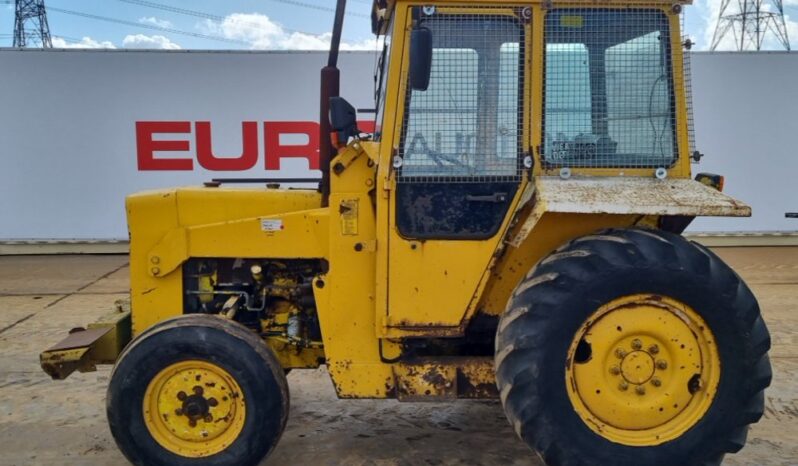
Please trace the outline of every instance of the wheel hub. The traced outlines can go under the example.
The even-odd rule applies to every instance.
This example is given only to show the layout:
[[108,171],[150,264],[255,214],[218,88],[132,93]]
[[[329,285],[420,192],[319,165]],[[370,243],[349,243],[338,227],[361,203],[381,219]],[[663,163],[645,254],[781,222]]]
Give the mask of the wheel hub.
[[[602,307],[587,320],[574,339],[566,372],[569,396],[577,412],[592,430],[618,443],[633,445],[659,444],[677,437],[696,423],[709,407],[714,396],[720,372],[720,363],[712,334],[700,316],[683,303],[660,296],[635,295],[616,300]],[[583,348],[581,357],[577,357],[577,347]],[[584,356],[585,347],[589,348],[589,357]]]
[[146,390],[144,400],[144,412],[145,422],[154,439],[165,448],[179,455],[189,457],[205,457],[224,450],[237,438],[243,428],[245,413],[244,401],[239,386],[229,373],[220,367],[204,361],[184,361],[167,367],[154,377]]
[[621,367],[620,374],[626,381],[632,384],[643,384],[653,377],[655,369],[655,365],[653,357],[645,351],[641,350],[637,350],[627,354],[621,362],[620,367]]
[[194,394],[188,395],[182,391],[177,393],[177,399],[182,401],[182,406],[174,411],[177,416],[186,416],[189,420],[189,425],[195,428],[197,420],[203,420],[207,422],[213,422],[213,417],[210,412],[211,407],[218,407],[218,401],[212,397],[206,399],[203,395],[205,390],[200,386],[194,386],[193,390]]

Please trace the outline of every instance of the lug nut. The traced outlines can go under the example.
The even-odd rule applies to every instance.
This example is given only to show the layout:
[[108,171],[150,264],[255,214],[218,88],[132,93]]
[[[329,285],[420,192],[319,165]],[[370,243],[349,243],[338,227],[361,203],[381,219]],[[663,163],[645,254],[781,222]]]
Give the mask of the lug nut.
[[621,371],[619,366],[615,365],[609,369],[609,372],[613,375],[619,375]]
[[178,416],[182,416],[184,414],[182,408],[178,408],[175,410],[175,414]]
[[214,398],[209,398],[208,401],[208,405],[212,407],[216,407],[218,405],[218,401]]
[[653,377],[651,380],[651,384],[656,387],[660,387],[662,384],[661,380],[656,377]]
[[186,392],[180,391],[177,395],[178,400],[183,401],[187,398]]
[[645,387],[641,385],[637,385],[639,386],[636,386],[635,391],[638,395],[644,395],[646,392]]
[[628,389],[628,385],[627,382],[623,381],[621,382],[620,382],[618,387],[620,391],[625,391]]
[[615,354],[617,358],[622,359],[627,355],[626,351],[621,348],[617,348],[615,351]]
[[632,348],[635,350],[640,350],[642,347],[642,341],[639,339],[634,339],[631,343]]
[[658,354],[659,352],[659,347],[655,344],[654,344],[649,347],[649,353],[654,354]]
[[657,360],[656,363],[656,367],[661,370],[663,370],[667,369],[668,365],[666,361],[664,360]]
[[202,387],[200,386],[195,386],[193,389],[194,393],[197,395],[203,395],[204,391]]
[[212,422],[213,420],[213,419],[212,415],[208,414],[204,417],[204,421],[208,423]]

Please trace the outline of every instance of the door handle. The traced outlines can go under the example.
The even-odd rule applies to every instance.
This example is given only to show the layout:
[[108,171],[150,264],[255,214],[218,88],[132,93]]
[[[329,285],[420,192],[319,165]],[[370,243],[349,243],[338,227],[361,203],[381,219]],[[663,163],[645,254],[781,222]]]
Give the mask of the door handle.
[[508,197],[507,193],[494,193],[490,195],[466,195],[466,201],[473,202],[484,202],[501,203],[506,202]]

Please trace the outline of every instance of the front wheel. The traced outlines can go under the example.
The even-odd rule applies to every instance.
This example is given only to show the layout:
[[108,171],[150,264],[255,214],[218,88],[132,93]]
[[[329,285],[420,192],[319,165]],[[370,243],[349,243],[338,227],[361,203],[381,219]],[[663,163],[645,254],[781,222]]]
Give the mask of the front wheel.
[[254,466],[267,456],[277,442],[285,426],[289,405],[288,391],[284,373],[271,349],[255,334],[241,325],[215,316],[201,315],[186,315],[157,324],[135,339],[124,351],[113,370],[107,394],[107,414],[112,433],[120,449],[133,464],[152,466]]
[[726,452],[737,452],[745,443],[748,425],[762,417],[764,389],[770,384],[771,374],[767,353],[771,342],[754,296],[738,276],[713,253],[676,235],[654,230],[629,229],[607,231],[574,240],[540,262],[518,286],[500,322],[496,343],[497,382],[505,410],[516,432],[551,465],[718,465]]

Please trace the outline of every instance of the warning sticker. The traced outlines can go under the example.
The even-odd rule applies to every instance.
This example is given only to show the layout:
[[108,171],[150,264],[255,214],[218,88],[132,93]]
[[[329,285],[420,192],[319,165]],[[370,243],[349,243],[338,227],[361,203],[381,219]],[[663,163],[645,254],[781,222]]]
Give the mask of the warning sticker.
[[358,199],[348,199],[341,201],[339,210],[341,215],[341,229],[343,235],[358,235]]
[[261,227],[262,231],[267,232],[273,232],[280,231],[284,229],[283,222],[281,219],[261,219],[260,224],[261,222]]

